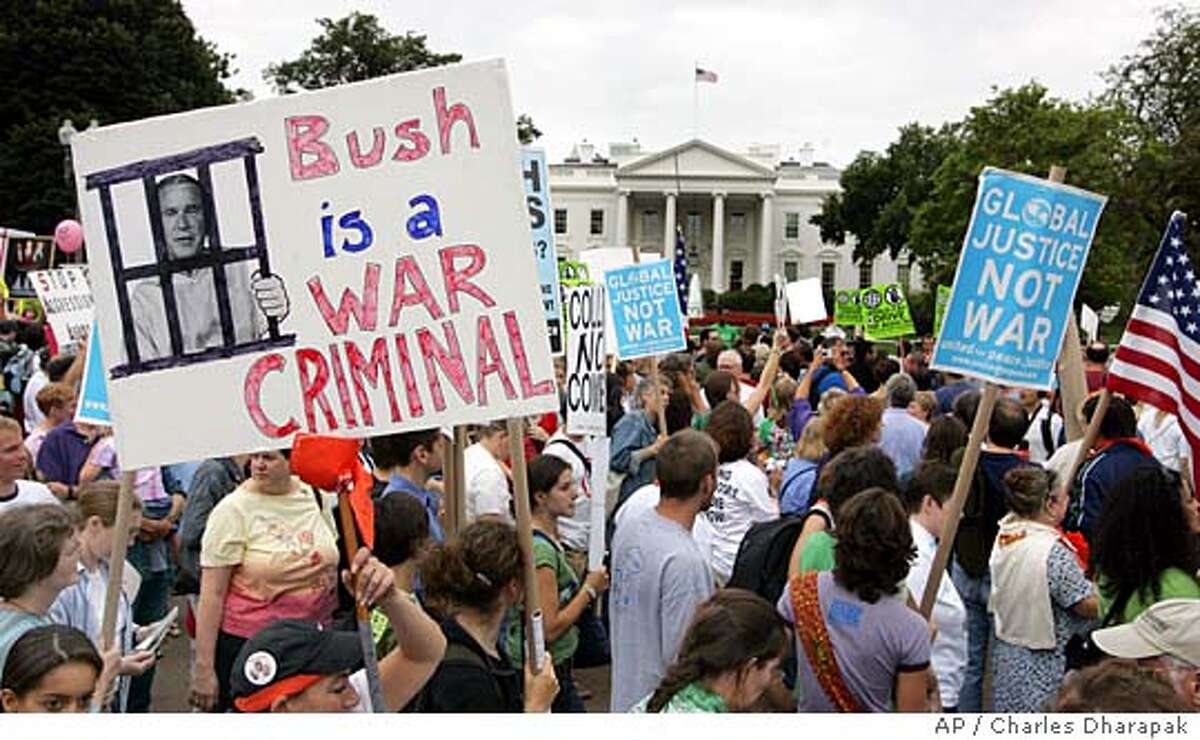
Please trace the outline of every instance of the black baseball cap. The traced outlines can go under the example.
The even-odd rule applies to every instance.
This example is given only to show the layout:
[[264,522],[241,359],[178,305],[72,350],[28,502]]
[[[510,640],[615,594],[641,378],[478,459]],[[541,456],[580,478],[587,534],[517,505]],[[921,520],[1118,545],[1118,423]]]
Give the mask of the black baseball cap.
[[231,676],[231,691],[235,707],[242,712],[267,712],[277,698],[297,695],[326,676],[356,671],[363,667],[364,659],[358,635],[353,632],[322,629],[317,625],[299,620],[287,619],[276,621],[256,634],[243,645],[235,661]]

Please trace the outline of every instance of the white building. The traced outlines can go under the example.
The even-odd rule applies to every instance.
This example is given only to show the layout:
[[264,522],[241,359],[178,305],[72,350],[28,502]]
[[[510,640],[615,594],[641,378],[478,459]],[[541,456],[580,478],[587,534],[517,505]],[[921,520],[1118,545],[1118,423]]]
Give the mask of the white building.
[[822,242],[818,228],[808,222],[820,210],[824,196],[839,191],[840,170],[814,160],[811,146],[801,149],[794,158],[782,159],[779,146],[756,146],[739,155],[701,140],[693,140],[660,152],[643,152],[639,144],[613,143],[606,159],[589,144],[579,144],[564,162],[550,165],[551,204],[555,211],[556,244],[559,256],[571,256],[591,247],[634,246],[645,252],[673,254],[675,226],[682,228],[689,252],[689,269],[699,273],[702,285],[720,292],[740,289],[752,283],[769,284],[777,272],[789,281],[819,275],[828,296],[834,289],[863,287],[875,283],[898,282],[913,290],[921,287],[918,270],[909,268],[907,254],[894,261],[885,255],[863,266],[854,263],[852,240],[842,247]]

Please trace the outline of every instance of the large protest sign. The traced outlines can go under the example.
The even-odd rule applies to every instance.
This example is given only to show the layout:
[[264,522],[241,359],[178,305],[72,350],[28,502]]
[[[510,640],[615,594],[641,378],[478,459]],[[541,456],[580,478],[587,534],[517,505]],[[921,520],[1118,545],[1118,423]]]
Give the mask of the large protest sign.
[[935,337],[939,336],[944,319],[946,309],[949,304],[951,290],[949,286],[936,285],[935,304],[935,309],[933,325],[933,333]]
[[11,296],[15,298],[31,298],[36,296],[36,291],[31,279],[31,273],[49,269],[54,249],[52,237],[8,237],[6,245],[4,267],[4,279],[9,288]]
[[1049,390],[1068,318],[1106,197],[1080,189],[988,167],[981,174],[977,198],[962,249],[949,303],[932,365],[935,369],[970,375],[1001,384]]
[[522,170],[533,241],[533,249],[537,266],[543,307],[552,355],[561,355],[563,350],[560,297],[556,253],[553,230],[553,210],[550,203],[548,171],[545,152],[539,149],[523,148],[522,153]]
[[107,389],[105,380],[103,356],[101,351],[98,328],[95,319],[93,319],[88,337],[86,362],[80,385],[74,420],[81,422],[108,425],[112,423],[109,410]]
[[571,434],[605,436],[607,430],[605,344],[605,294],[603,285],[584,286],[564,289],[564,308],[566,319],[566,376],[564,390],[566,401],[566,430]]
[[914,334],[915,330],[907,300],[903,290],[899,284],[872,285],[860,291],[861,312],[865,338],[869,340],[876,340],[900,337]]
[[62,348],[79,342],[86,336],[93,322],[94,312],[92,292],[84,270],[79,267],[67,267],[59,269],[30,272],[30,277],[47,319],[58,343]]
[[687,346],[672,263],[669,259],[609,270],[604,273],[616,341],[618,358],[626,360],[665,353],[686,350]]
[[504,63],[492,61],[398,75],[340,87],[97,129],[73,139],[79,199],[93,263],[92,278],[121,461],[128,468],[284,446],[296,430],[361,436],[552,411],[558,404],[535,265]]
[[796,324],[823,322],[828,318],[821,285],[819,278],[806,278],[786,285],[786,291],[791,323]]
[[859,290],[844,289],[835,291],[834,310],[835,314],[834,323],[841,326],[858,326],[863,324]]

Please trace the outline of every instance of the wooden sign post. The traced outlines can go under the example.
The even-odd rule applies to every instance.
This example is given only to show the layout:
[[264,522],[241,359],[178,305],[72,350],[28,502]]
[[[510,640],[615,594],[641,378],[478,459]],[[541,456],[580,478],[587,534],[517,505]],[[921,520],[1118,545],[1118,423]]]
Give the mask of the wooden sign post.
[[535,673],[540,670],[545,647],[542,643],[541,615],[532,539],[532,524],[527,474],[523,442],[524,429],[522,418],[510,417],[507,421],[509,440],[510,461],[514,492],[514,505],[519,546],[524,560],[525,612],[527,660]]

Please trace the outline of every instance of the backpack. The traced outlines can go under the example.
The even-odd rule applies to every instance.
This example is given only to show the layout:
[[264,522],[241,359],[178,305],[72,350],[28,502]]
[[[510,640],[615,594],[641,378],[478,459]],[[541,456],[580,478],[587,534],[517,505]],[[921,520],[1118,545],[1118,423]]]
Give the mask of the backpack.
[[791,555],[807,518],[812,515],[825,516],[821,511],[810,511],[807,515],[789,516],[752,525],[740,544],[727,587],[735,587],[750,590],[767,599],[771,604],[775,604],[787,586]]
[[953,546],[954,556],[965,572],[973,578],[981,578],[988,573],[990,553],[994,540],[986,535],[985,482],[979,465],[977,464],[973,480],[963,505],[962,514]]

